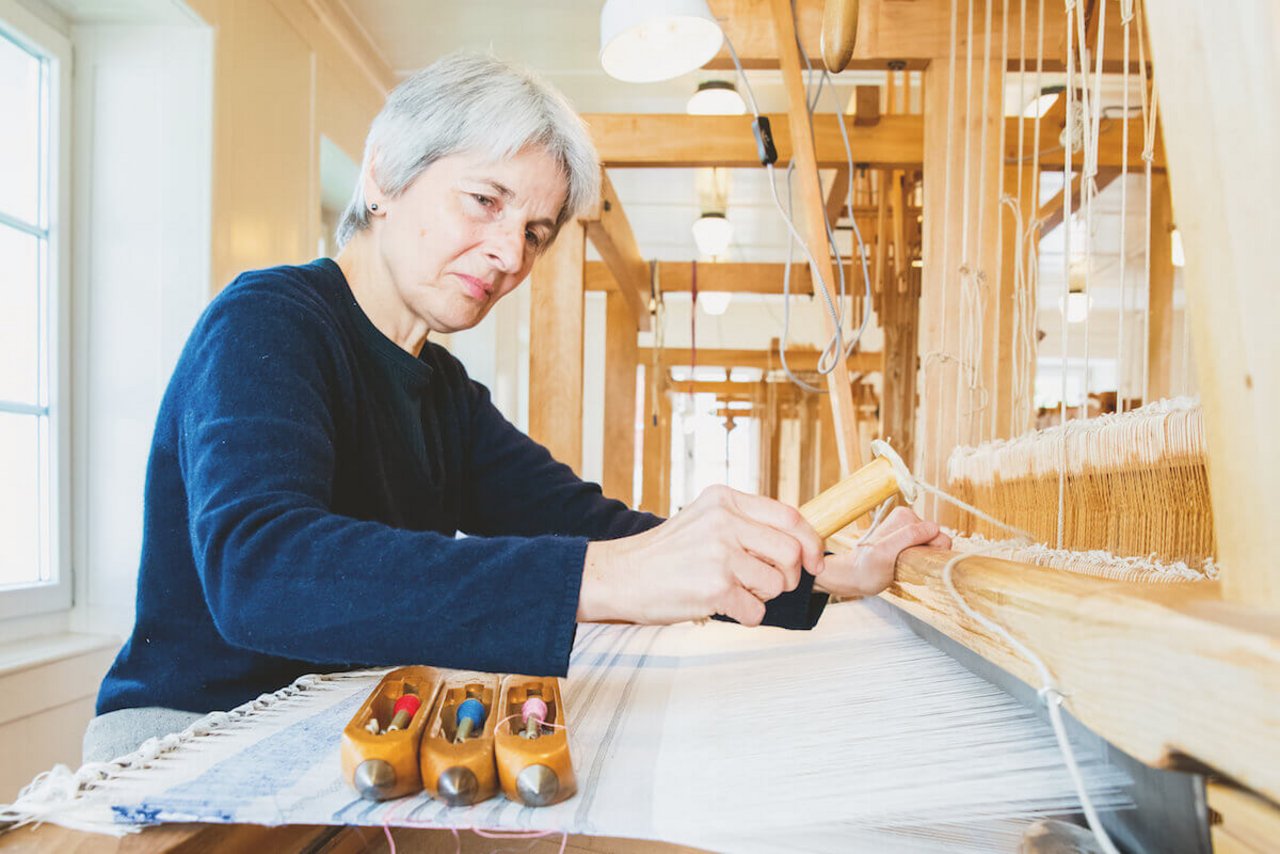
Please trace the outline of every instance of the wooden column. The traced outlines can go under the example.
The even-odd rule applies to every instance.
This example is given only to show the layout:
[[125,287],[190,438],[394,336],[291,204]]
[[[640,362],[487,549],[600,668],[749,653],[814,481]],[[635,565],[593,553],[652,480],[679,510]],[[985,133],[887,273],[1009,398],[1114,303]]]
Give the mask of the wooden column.
[[[772,0],[773,19],[778,55],[789,103],[788,120],[800,184],[801,202],[799,206],[802,233],[811,252],[817,262],[817,272],[834,292],[836,278],[825,230],[826,206],[821,187],[813,135],[806,109],[806,96],[790,0]],[[842,358],[827,376],[830,403],[832,407],[842,471],[849,473],[860,466],[859,441],[847,366]],[[829,315],[823,312],[824,335],[830,337],[835,331]]]
[[818,409],[819,448],[818,487],[820,491],[833,486],[840,481],[841,477],[834,425],[830,405],[819,404]]
[[[643,406],[643,419],[642,476],[640,509],[652,513],[663,515],[668,511],[661,506],[661,487],[663,458],[661,442],[660,403],[655,409],[655,396],[652,386],[652,363],[645,363]],[[665,393],[661,388],[658,393],[659,397]]]
[[816,455],[815,457],[816,409],[820,402],[816,395],[804,392],[797,403],[797,411],[799,431],[798,463],[799,467],[798,490],[798,499],[801,504],[815,495]]
[[672,513],[670,489],[671,485],[672,457],[672,403],[671,396],[665,388],[659,398],[657,440],[659,444],[658,489],[658,513],[665,516]]
[[1280,29],[1280,10],[1272,0],[1239,0],[1226,6],[1190,0],[1164,0],[1146,7],[1173,200],[1185,249],[1189,315],[1209,447],[1209,474],[1224,593],[1230,599],[1280,611],[1280,573],[1275,560],[1273,518],[1280,501],[1280,443],[1274,438],[1280,419],[1280,338],[1274,330],[1280,307],[1274,252],[1280,228],[1280,159],[1280,112],[1266,105],[1280,104],[1280,60],[1274,40]]
[[[991,434],[997,439],[1021,435],[1033,426],[1033,414],[1036,332],[1035,294],[1029,294],[1028,310],[1022,322],[1028,329],[1018,328],[1016,313],[1016,269],[1019,259],[1026,257],[1026,250],[1014,211],[1002,206],[1000,233],[1001,266],[995,304],[998,315],[998,330],[991,352],[996,360],[994,387],[990,389]],[[1038,194],[1038,177],[1029,166],[1005,166],[1004,171],[1004,193],[1019,201],[1023,230],[1036,213]],[[1014,363],[1019,358],[1029,359],[1023,389],[1015,388]],[[1031,149],[1031,123],[1028,121],[1025,148]],[[1027,346],[1027,341],[1031,348],[1030,353],[1018,355],[1018,348]],[[1021,176],[1022,191],[1018,189]]]
[[529,435],[547,447],[556,459],[581,472],[583,419],[583,355],[585,232],[583,224],[575,221],[565,224],[545,256],[535,263],[532,274]]
[[1174,224],[1172,205],[1167,174],[1152,174],[1152,201],[1149,251],[1151,255],[1148,298],[1147,375],[1147,398],[1144,403],[1168,397],[1173,394],[1173,333],[1174,321],[1173,298],[1175,270],[1172,261],[1172,231]]
[[606,495],[632,505],[634,488],[636,391],[638,354],[635,317],[625,297],[619,291],[608,291],[606,297],[606,342],[603,461],[602,488]]
[[[923,255],[924,264],[920,307],[919,348],[923,377],[920,430],[916,451],[917,473],[930,483],[946,484],[945,462],[954,446],[978,442],[983,436],[983,386],[989,391],[995,382],[989,357],[966,365],[965,338],[975,333],[982,335],[985,354],[994,343],[990,292],[999,274],[998,240],[999,216],[998,180],[1001,167],[1002,73],[999,62],[985,63],[975,59],[968,75],[964,55],[955,59],[955,81],[951,80],[950,58],[934,58],[926,71]],[[978,329],[965,328],[963,270],[966,265],[972,278],[985,277],[986,286],[978,288]],[[955,522],[951,507],[928,502],[925,513],[945,523]],[[966,379],[972,370],[978,373],[978,389],[971,393]],[[984,110],[983,74],[989,74]],[[966,152],[969,159],[966,179]]]

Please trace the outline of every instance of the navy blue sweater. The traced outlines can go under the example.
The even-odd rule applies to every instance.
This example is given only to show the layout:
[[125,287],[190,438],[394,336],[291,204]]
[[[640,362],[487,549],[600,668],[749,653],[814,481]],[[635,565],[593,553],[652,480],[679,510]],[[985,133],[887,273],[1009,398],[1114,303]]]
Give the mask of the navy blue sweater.
[[[383,336],[359,308],[337,264],[324,258],[306,266],[273,268],[244,274],[212,301],[190,336],[161,403],[148,466],[135,628],[100,687],[98,713],[139,706],[162,706],[199,712],[230,708],[307,673],[378,664],[412,663],[500,672],[560,675],[567,670],[587,542],[636,534],[662,521],[604,496],[508,422],[449,352],[429,342],[417,359]],[[808,574],[798,589],[769,603],[767,623],[797,628],[811,627],[825,598],[814,595]]]

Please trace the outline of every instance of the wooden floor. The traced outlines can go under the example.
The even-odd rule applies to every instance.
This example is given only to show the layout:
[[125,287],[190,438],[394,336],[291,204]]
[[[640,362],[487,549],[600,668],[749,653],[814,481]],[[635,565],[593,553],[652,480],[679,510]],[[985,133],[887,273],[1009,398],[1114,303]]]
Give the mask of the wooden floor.
[[[300,852],[307,854],[383,854],[390,851],[385,832],[381,828],[345,827],[289,826],[271,828],[251,825],[176,825],[157,826],[122,838],[77,832],[50,825],[34,828],[19,828],[0,835],[0,853],[33,852],[66,854],[111,852],[121,854],[203,854],[209,852]],[[562,837],[557,833],[543,838],[500,840],[481,837],[467,830],[455,835],[447,830],[395,828],[392,833],[397,851],[418,854],[479,854],[499,849],[526,854],[555,854],[561,850]],[[570,835],[563,850],[575,854],[702,854],[701,850],[651,841]]]

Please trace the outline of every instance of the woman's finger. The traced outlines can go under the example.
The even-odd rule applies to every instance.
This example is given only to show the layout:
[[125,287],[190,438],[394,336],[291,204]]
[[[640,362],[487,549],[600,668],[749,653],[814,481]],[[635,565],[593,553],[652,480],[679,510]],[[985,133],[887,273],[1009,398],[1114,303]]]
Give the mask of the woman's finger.
[[822,571],[824,550],[822,538],[794,507],[766,497],[733,492],[732,502],[742,515],[778,530],[792,537],[800,544],[802,553],[802,564],[811,574],[818,575]]
[[775,582],[771,582],[768,586],[773,592],[763,596],[759,589],[751,588],[764,599],[770,599],[786,590],[793,590],[798,585],[803,561],[803,547],[794,537],[769,526],[759,524],[743,519],[738,524],[734,533],[741,548],[757,562],[763,562],[780,578]]
[[897,555],[905,549],[915,546],[928,544],[941,534],[938,524],[928,521],[917,521],[890,532],[879,538],[872,546],[882,556],[890,560],[896,559]]

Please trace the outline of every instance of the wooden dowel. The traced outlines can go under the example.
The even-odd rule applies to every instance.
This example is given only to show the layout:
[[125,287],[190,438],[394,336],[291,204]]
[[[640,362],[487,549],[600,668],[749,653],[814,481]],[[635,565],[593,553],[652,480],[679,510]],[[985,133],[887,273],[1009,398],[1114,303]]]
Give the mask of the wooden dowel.
[[898,481],[892,465],[886,458],[877,458],[800,507],[800,513],[824,539],[834,534],[873,509],[899,491]]

